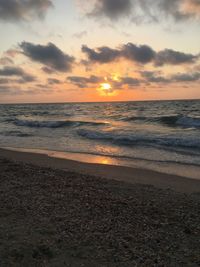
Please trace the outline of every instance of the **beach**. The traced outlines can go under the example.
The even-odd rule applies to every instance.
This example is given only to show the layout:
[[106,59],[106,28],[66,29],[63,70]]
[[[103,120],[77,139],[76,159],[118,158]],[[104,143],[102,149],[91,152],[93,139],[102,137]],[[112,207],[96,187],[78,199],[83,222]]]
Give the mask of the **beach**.
[[0,267],[200,267],[200,46],[200,0],[160,0],[156,1],[144,0],[67,0],[0,0],[0,28],[1,32],[0,55]]
[[0,154],[0,217],[1,221],[0,228],[0,250],[1,266],[117,266],[199,266],[200,262],[199,250],[200,244],[199,236],[200,232],[199,224],[200,220],[200,180],[191,179],[144,169],[97,164],[90,164],[49,157],[45,155],[5,150],[1,149]]

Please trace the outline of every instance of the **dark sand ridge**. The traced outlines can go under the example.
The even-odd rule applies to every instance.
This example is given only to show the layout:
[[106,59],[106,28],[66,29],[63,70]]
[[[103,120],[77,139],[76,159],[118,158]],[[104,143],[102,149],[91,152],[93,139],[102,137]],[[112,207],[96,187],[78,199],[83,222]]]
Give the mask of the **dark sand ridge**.
[[[136,183],[150,185],[161,188],[166,189],[170,189],[181,192],[188,193],[196,192],[200,192],[200,180],[189,178],[182,177],[177,175],[168,174],[146,169],[128,167],[108,165],[104,164],[85,163],[72,160],[49,157],[48,155],[25,152],[13,151],[4,149],[0,149],[0,156],[6,158],[19,162],[30,163],[38,166],[64,170],[71,171],[75,171],[76,173],[93,175],[101,177],[108,179],[112,179],[126,182],[134,184]],[[200,173],[199,176],[200,179]]]
[[[200,193],[190,193],[199,190],[199,181],[144,170],[120,167],[84,164],[76,162],[50,158],[46,156],[27,153],[23,153],[1,150],[0,159],[0,267],[82,267],[168,267],[196,267],[200,266]],[[89,173],[117,179],[122,181],[100,178],[82,173]],[[167,189],[161,189],[157,187],[174,188],[187,194]],[[132,184],[121,182],[130,180],[133,176]],[[148,185],[148,183],[155,184],[156,187]],[[163,178],[168,181],[163,184]],[[52,166],[59,169],[48,168]],[[142,181],[143,185],[137,183]]]

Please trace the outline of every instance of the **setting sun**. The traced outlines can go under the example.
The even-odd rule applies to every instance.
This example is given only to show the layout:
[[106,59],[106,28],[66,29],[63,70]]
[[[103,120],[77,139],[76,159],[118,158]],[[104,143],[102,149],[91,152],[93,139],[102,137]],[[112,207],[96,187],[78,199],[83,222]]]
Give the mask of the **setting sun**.
[[115,94],[111,85],[112,84],[106,83],[101,83],[98,89],[97,89],[99,92],[101,96],[111,96]]
[[110,92],[111,86],[109,83],[102,83],[101,85],[101,89],[107,91],[105,90],[109,90]]

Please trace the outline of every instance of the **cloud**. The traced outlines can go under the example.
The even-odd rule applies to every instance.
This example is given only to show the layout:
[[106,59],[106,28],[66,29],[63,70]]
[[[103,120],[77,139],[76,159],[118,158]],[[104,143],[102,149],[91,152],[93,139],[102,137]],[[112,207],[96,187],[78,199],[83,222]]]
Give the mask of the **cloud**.
[[86,13],[91,17],[102,18],[106,18],[112,20],[117,20],[123,18],[130,18],[132,22],[138,23],[146,21],[147,22],[157,22],[171,18],[176,21],[182,21],[190,19],[200,19],[200,0],[90,0],[91,11]]
[[37,45],[27,42],[23,42],[19,45],[22,50],[23,54],[32,60],[40,63],[44,65],[49,69],[52,69],[56,71],[62,72],[66,72],[71,71],[73,64],[75,60],[74,57],[68,55],[63,52],[56,46],[52,43],[48,43],[47,45]]
[[71,76],[67,77],[67,80],[73,84],[79,87],[80,88],[86,88],[90,85],[92,84],[96,84],[102,82],[103,82],[104,79],[101,77],[96,76],[94,75],[89,76],[91,77],[75,76]]
[[49,74],[54,74],[55,72],[56,71],[51,68],[47,67],[42,67],[41,70],[46,73]]
[[0,84],[8,84],[10,80],[6,78],[0,78]]
[[123,77],[119,77],[117,80],[112,77],[108,77],[105,79],[104,77],[92,75],[90,77],[76,76],[71,76],[67,77],[67,81],[68,81],[73,84],[80,88],[89,88],[92,86],[98,88],[99,88],[101,84],[105,83],[109,83],[111,85],[110,92],[114,92],[116,90],[120,90],[126,85],[129,87],[127,88],[132,88],[136,87],[140,85],[140,80],[133,77],[129,77],[127,76]]
[[122,77],[120,81],[121,85],[122,86],[126,84],[131,88],[133,85],[133,87],[138,86],[141,84],[149,84],[154,83],[163,84],[178,83],[185,82],[185,83],[189,82],[193,82],[200,81],[200,72],[186,73],[178,73],[166,76],[166,78],[161,72],[155,71],[141,71],[143,72],[139,72],[141,76],[141,78],[137,79],[130,77]]
[[173,75],[172,75],[171,79],[173,80],[171,81],[180,82],[190,82],[199,81],[200,79],[200,72],[196,72],[192,73],[180,73]]
[[130,77],[122,77],[121,80],[122,83],[128,85],[132,87],[133,86],[139,85],[140,83],[140,81],[138,79]]
[[178,73],[167,76],[169,77],[164,77],[160,72],[152,71],[144,71],[140,72],[140,73],[143,78],[144,78],[144,82],[157,83],[174,83],[185,82],[195,82],[200,80],[200,72],[182,73]]
[[23,69],[19,67],[15,67],[5,66],[4,68],[0,69],[0,76],[23,76],[25,73]]
[[14,63],[12,59],[8,57],[5,56],[5,57],[0,58],[0,65],[4,65],[13,64]]
[[19,56],[19,50],[14,48],[10,48],[12,49],[9,49],[5,52],[4,53],[6,57],[15,58],[18,54]]
[[[169,75],[165,75],[162,71],[138,71],[136,76],[126,76],[116,77],[112,76],[104,77],[92,75],[88,77],[80,76],[71,76],[67,77],[67,81],[79,88],[101,88],[101,84],[105,83],[109,83],[111,87],[110,88],[110,92],[113,92],[117,90],[130,89],[130,90],[140,88],[143,86],[147,86],[151,87],[154,84],[164,85],[175,84],[179,84],[183,82],[187,83],[190,82],[195,82],[200,81],[200,72],[196,71],[197,72],[185,73],[178,73]],[[138,73],[140,75],[138,78]],[[102,88],[101,90],[103,90],[103,86]]]
[[156,83],[169,83],[170,81],[169,79],[161,75],[160,72],[152,71],[144,71],[140,72],[141,76],[145,79],[145,82]]
[[48,89],[46,85],[45,88],[39,87],[27,87],[26,91],[19,86],[8,85],[2,86],[0,84],[0,95],[5,96],[10,95],[14,96],[23,95],[34,95],[51,93],[52,91],[49,87]]
[[37,81],[37,78],[35,76],[28,74],[24,74],[21,79],[18,80],[18,83],[29,83]]
[[83,45],[82,48],[82,52],[86,54],[87,55],[89,60],[93,62],[106,63],[112,62],[120,57],[120,52],[119,50],[110,48],[105,46],[97,48],[97,51],[94,50],[85,45]]
[[131,60],[140,63],[145,64],[150,62],[154,60],[156,53],[152,48],[147,45],[142,45],[138,46],[132,43],[129,43],[125,45],[121,48],[121,55],[125,58],[129,60]]
[[[32,82],[36,81],[36,77],[25,72],[22,68],[13,66],[5,66],[4,68],[0,69],[0,76],[11,77],[15,77],[13,76],[20,77],[20,80],[17,81],[20,83]],[[10,81],[12,81],[11,79]]]
[[87,31],[83,31],[73,34],[73,38],[74,37],[78,39],[82,38],[87,35]]
[[199,56],[194,55],[176,51],[169,49],[165,49],[165,50],[158,52],[156,56],[155,63],[156,65],[161,66],[165,64],[177,65],[179,64],[190,63],[194,63],[195,61]]
[[122,15],[125,16],[126,14],[126,16],[130,14],[131,6],[132,8],[132,2],[134,1],[128,0],[97,0],[93,9],[88,15],[91,16],[96,16],[98,17],[105,16],[111,19],[117,19],[121,17]]
[[123,45],[117,49],[113,49],[105,46],[94,49],[92,49],[85,45],[82,46],[82,52],[87,55],[88,60],[82,62],[87,65],[90,63],[101,63],[99,64],[109,63],[113,62],[122,58],[136,63],[143,64],[153,63],[156,66],[170,65],[174,65],[189,64],[194,63],[199,59],[199,55],[188,54],[170,49],[167,49],[157,52],[148,45],[138,45],[131,43]]
[[123,77],[120,77],[117,81],[112,79],[109,82],[111,83],[113,90],[121,90],[125,85],[130,89],[140,86],[141,81],[139,79],[132,77],[127,76]]
[[60,84],[63,83],[59,80],[55,78],[49,78],[48,81],[49,86],[50,85]]
[[20,87],[11,85],[12,86],[8,85],[0,85],[0,94],[3,94],[3,96],[6,95],[16,95],[20,94]]
[[30,20],[36,17],[38,18],[42,18],[46,13],[49,8],[53,6],[52,1],[48,0],[0,0],[0,20],[7,21],[15,22],[16,21],[25,21]]
[[182,3],[181,8],[181,12],[187,16],[190,17],[199,18],[200,16],[200,1],[198,0],[183,0]]

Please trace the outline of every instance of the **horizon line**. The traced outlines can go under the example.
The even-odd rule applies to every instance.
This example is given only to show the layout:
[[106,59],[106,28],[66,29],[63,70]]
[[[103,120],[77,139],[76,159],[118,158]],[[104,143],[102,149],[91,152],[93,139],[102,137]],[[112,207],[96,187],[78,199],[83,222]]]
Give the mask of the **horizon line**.
[[157,100],[159,99],[154,99],[148,100],[150,99],[140,100],[128,100],[114,101],[116,100],[110,101],[76,101],[78,102],[74,101],[58,102],[15,102],[17,103],[13,102],[0,103],[0,105],[17,105],[40,104],[78,104],[101,103],[114,103],[137,102],[153,102],[175,101],[199,101],[200,99],[200,98],[193,98],[191,99],[163,99]]

